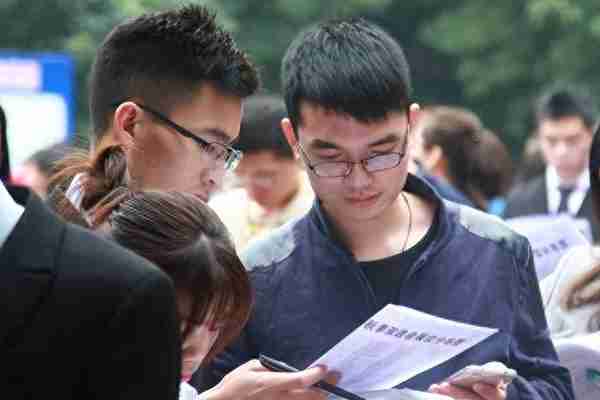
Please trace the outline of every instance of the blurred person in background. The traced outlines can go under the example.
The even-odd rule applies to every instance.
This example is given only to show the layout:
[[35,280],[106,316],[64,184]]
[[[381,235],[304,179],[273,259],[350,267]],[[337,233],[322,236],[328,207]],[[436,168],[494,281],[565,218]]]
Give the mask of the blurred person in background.
[[249,98],[244,107],[244,114],[236,147],[245,153],[235,172],[242,188],[230,190],[214,197],[209,203],[221,218],[232,235],[236,247],[240,252],[251,241],[282,225],[293,218],[302,215],[309,210],[314,200],[314,196],[304,169],[299,165],[280,127],[281,120],[287,115],[283,101],[275,97],[263,95]]
[[478,206],[476,190],[472,185],[470,180],[474,164],[474,159],[482,126],[480,120],[474,113],[462,108],[446,106],[435,106],[427,108],[415,128],[415,145],[414,158],[424,171],[453,188],[457,192],[468,201],[467,205],[473,205]]
[[28,187],[41,198],[44,199],[48,196],[49,182],[51,177],[56,171],[57,163],[61,160],[71,151],[71,147],[64,144],[57,144],[44,149],[40,150],[32,155],[20,166],[14,172],[11,177],[11,182],[17,184]]
[[472,190],[473,199],[478,208],[495,215],[501,215],[505,204],[504,198],[510,189],[512,181],[513,166],[511,157],[505,145],[495,133],[487,129],[483,129],[479,136],[479,142],[474,153],[474,164],[471,170],[470,182]]
[[527,138],[521,157],[520,161],[515,172],[515,177],[513,183],[513,187],[523,184],[540,175],[544,174],[546,168],[546,164],[544,158],[538,138],[534,135]]
[[517,187],[509,194],[503,216],[509,218],[530,215],[553,215],[565,213],[584,222],[591,231],[594,242],[600,238],[600,227],[592,222],[593,216],[589,177],[587,167],[594,126],[597,116],[595,106],[591,99],[573,87],[551,89],[537,100],[535,111],[536,133],[546,165],[544,173]]
[[[600,331],[600,248],[596,246],[581,246],[570,249],[568,253],[563,256],[554,272],[540,282],[540,286],[543,298],[549,326],[553,338],[562,338],[591,333]],[[600,136],[597,128],[591,149],[591,155],[589,163],[590,195],[592,200],[593,218],[594,225],[600,225]]]
[[[600,369],[598,353],[594,351],[600,343],[600,246],[575,246],[561,258],[555,271],[540,282],[540,286],[550,331],[561,360],[570,370],[573,377],[576,400],[595,400],[599,398],[598,373]],[[594,215],[594,224],[600,225],[600,134],[596,128],[591,150],[589,168],[590,186]]]

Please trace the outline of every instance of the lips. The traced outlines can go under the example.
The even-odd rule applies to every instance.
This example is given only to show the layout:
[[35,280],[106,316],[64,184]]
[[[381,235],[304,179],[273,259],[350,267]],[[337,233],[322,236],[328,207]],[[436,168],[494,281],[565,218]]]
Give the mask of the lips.
[[363,203],[371,201],[377,198],[378,198],[379,194],[373,194],[373,195],[354,197],[346,197],[347,201],[354,203]]

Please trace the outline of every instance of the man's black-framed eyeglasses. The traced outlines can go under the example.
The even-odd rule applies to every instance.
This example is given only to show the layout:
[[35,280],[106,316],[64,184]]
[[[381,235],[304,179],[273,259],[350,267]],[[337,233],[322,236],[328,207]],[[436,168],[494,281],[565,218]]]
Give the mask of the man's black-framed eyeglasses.
[[150,114],[161,122],[173,129],[177,133],[187,138],[191,139],[198,144],[211,159],[214,162],[218,164],[222,164],[226,170],[233,171],[238,165],[243,155],[242,152],[226,144],[206,141],[190,131],[176,123],[160,112],[146,105],[138,103],[134,103],[139,107]]
[[403,144],[400,152],[388,152],[379,154],[357,161],[326,161],[313,164],[305,151],[298,141],[297,145],[307,166],[316,176],[326,178],[335,178],[346,177],[350,175],[355,164],[361,164],[367,172],[372,173],[394,168],[398,166],[406,154],[408,138],[408,127]]

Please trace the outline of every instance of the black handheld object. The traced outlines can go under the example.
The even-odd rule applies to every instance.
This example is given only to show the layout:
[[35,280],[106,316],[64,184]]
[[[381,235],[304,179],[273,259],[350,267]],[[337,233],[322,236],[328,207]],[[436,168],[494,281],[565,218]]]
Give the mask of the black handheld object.
[[[324,381],[319,381],[313,385],[322,390],[335,395],[341,398],[349,400],[367,400],[362,397],[331,384]],[[279,372],[298,372],[299,370],[285,363],[261,354],[259,360],[262,366],[272,371]]]
[[6,117],[4,111],[0,104],[0,181],[8,182],[10,175],[10,165],[8,147],[7,128],[7,124]]

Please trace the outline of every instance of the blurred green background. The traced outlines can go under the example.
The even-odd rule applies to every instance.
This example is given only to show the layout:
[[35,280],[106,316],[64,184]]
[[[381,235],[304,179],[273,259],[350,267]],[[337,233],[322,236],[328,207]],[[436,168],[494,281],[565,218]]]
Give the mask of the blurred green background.
[[[593,96],[600,88],[599,62],[595,54],[600,43],[600,0],[507,0],[499,1],[465,0],[205,0],[190,2],[209,5],[217,14],[219,21],[234,33],[240,47],[248,51],[261,70],[265,88],[273,92],[279,91],[279,64],[286,47],[301,29],[324,18],[340,16],[363,16],[378,23],[399,40],[406,52],[412,70],[416,100],[422,104],[446,104],[463,105],[475,111],[487,126],[499,133],[517,158],[531,125],[530,112],[531,101],[544,88],[556,82],[575,82],[587,88]],[[184,3],[171,0],[0,0],[0,18],[3,28],[0,37],[0,48],[23,50],[70,52],[77,62],[78,102],[77,124],[79,137],[85,137],[88,129],[87,76],[96,46],[113,26],[125,18],[152,10],[159,10]]]

